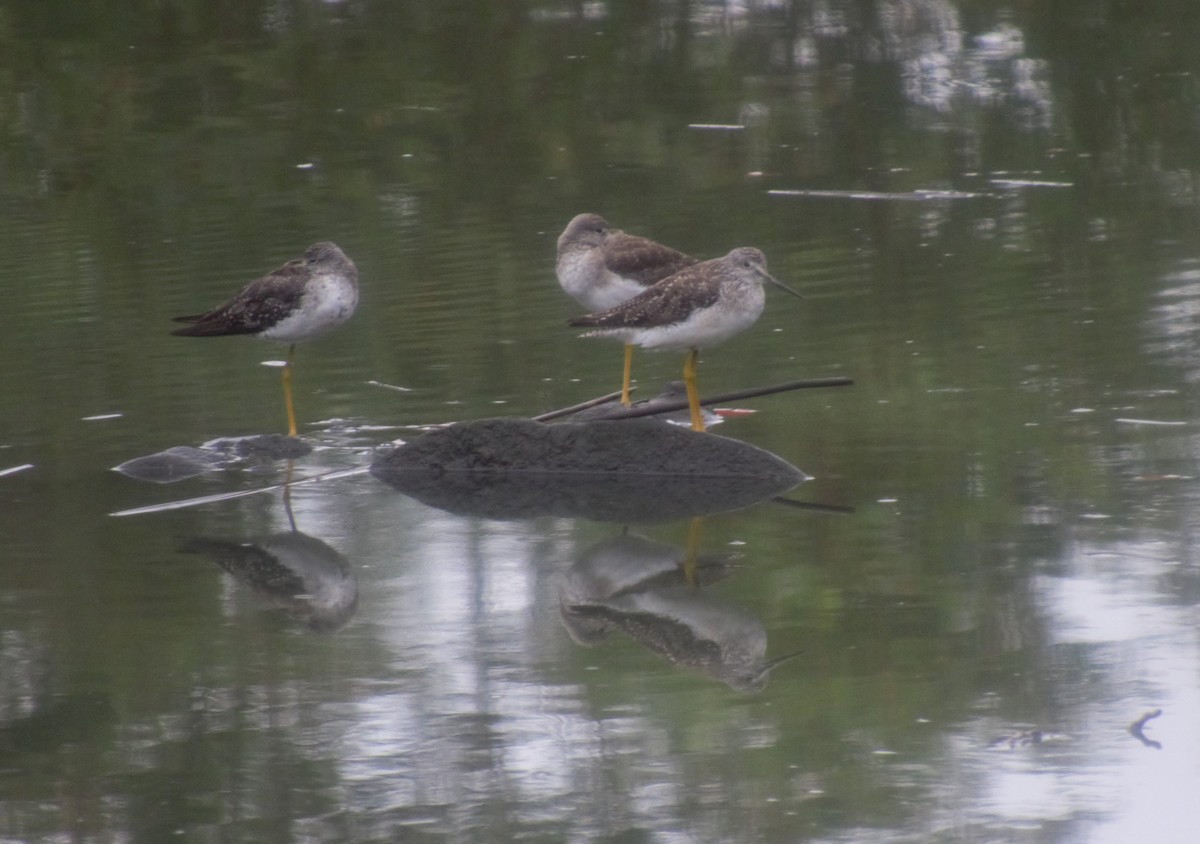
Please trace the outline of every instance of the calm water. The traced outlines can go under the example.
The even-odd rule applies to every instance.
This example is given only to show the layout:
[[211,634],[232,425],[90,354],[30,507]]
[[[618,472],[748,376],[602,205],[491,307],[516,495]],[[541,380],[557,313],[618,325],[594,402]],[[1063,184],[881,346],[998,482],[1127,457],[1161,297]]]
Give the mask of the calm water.
[[[1189,2],[1014,4],[941,0],[711,3],[128,2],[7,2],[0,9],[0,841],[765,841],[1191,842],[1200,780],[1200,486],[1196,468],[1200,343],[1199,7]],[[284,428],[274,347],[242,339],[171,338],[169,316],[204,308],[318,240],[335,239],[360,266],[363,304],[351,325],[298,353],[297,412],[314,452],[291,467],[293,478],[366,463],[411,424],[546,412],[617,388],[620,347],[577,337],[564,321],[579,310],[554,283],[554,238],[583,209],[705,258],[754,244],[807,301],[772,294],[755,328],[701,357],[702,393],[836,374],[855,386],[755,399],[717,431],[771,451],[815,476],[788,496],[824,510],[769,502],[700,519],[624,525],[558,515],[499,520],[434,508],[364,475],[120,519],[113,512],[283,482],[285,464],[251,461],[168,486],[139,482],[110,468],[167,448]],[[320,573],[321,599],[284,607],[229,574],[270,552]],[[634,371],[643,396],[678,376],[682,356],[638,354]]]

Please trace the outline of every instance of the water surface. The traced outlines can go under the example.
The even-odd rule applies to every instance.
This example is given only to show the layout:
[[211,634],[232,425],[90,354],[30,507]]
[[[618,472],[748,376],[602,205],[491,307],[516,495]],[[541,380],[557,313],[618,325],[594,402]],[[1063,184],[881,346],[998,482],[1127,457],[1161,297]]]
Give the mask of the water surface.
[[[1200,372],[1195,100],[1197,13],[1190,4],[808,3],[359,3],[6,4],[0,19],[0,739],[0,837],[23,841],[1188,841],[1200,773],[1196,445],[1194,393]],[[416,424],[546,412],[617,388],[620,347],[578,337],[564,322],[579,311],[554,283],[554,240],[569,218],[584,209],[704,258],[753,244],[807,301],[772,295],[756,327],[701,357],[702,393],[836,374],[855,386],[756,399],[716,431],[771,451],[815,477],[787,495],[819,510],[770,501],[701,519],[625,525],[555,514],[504,520],[438,510],[363,474],[177,510],[114,519],[112,512],[270,484],[367,462]],[[255,460],[166,486],[109,471],[134,456],[283,428],[275,347],[237,338],[203,341],[169,337],[170,316],[196,311],[325,238],[338,242],[361,269],[361,309],[349,326],[297,353],[297,414],[314,452],[293,464]],[[236,574],[250,554],[282,547],[301,557],[343,601],[324,617],[256,590]],[[681,356],[638,354],[634,371],[642,396],[679,377]]]

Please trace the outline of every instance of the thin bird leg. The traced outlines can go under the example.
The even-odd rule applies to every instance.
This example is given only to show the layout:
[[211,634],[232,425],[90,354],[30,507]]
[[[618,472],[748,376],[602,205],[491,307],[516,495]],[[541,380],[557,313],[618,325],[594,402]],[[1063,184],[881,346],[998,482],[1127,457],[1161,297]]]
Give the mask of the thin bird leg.
[[690,349],[685,359],[683,374],[688,402],[692,431],[703,432],[705,428],[700,408],[698,394],[695,382],[695,367],[698,356],[698,349]]
[[288,423],[288,436],[293,437],[297,436],[297,429],[293,405],[291,385],[291,375],[292,361],[294,356],[295,344],[290,344],[285,364],[282,370],[282,379]]
[[629,408],[631,404],[629,394],[631,374],[631,365],[633,346],[627,342],[624,346],[624,359],[623,380],[620,400],[623,407]]
[[697,580],[696,575],[701,529],[703,517],[696,516],[689,520],[686,549],[683,564],[683,571],[685,582],[692,586],[697,586]]

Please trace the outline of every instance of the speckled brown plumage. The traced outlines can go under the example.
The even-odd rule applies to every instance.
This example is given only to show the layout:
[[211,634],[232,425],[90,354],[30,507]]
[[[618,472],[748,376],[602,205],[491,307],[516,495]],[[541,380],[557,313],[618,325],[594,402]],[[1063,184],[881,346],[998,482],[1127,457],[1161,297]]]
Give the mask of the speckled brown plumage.
[[618,229],[610,229],[603,250],[606,266],[613,272],[624,277],[633,279],[647,287],[678,272],[687,266],[699,263],[698,259],[650,239],[630,234]]
[[[357,304],[357,271],[353,262],[334,243],[324,242],[309,247],[302,258],[291,260],[270,273],[250,283],[228,301],[204,313],[175,317],[175,321],[191,324],[171,333],[178,336],[201,337],[243,335],[259,335],[284,342],[298,342],[318,335],[349,317]],[[300,326],[285,336],[274,339],[272,332],[288,319],[303,315],[305,308],[316,311],[312,299],[329,296],[331,291],[344,300],[339,306]],[[333,279],[334,285],[328,285],[325,279]]]
[[687,350],[683,373],[688,399],[692,430],[705,430],[695,383],[695,367],[699,350],[721,343],[749,327],[757,320],[764,307],[764,283],[775,285],[800,298],[800,294],[775,279],[768,273],[764,253],[752,247],[740,247],[719,258],[688,266],[630,299],[608,309],[569,320],[569,325],[593,329],[583,336],[606,336],[645,348]]
[[[612,308],[642,293],[652,285],[697,262],[695,258],[652,240],[613,229],[603,217],[592,213],[582,213],[573,217],[557,240],[556,274],[561,288],[590,311],[599,312]],[[626,343],[620,404],[629,406],[632,347]]]
[[569,320],[570,326],[604,328],[643,328],[681,322],[696,310],[713,306],[720,297],[721,276],[713,272],[712,261],[690,265],[651,287],[641,294],[615,307],[599,313],[580,316]]
[[226,303],[201,314],[173,317],[174,321],[192,324],[173,331],[172,335],[198,337],[256,334],[270,327],[295,310],[304,292],[304,285],[309,273],[299,258],[288,262],[271,273],[252,282]]
[[597,311],[612,307],[638,294],[648,287],[689,265],[697,263],[697,259],[647,238],[629,234],[611,227],[603,217],[592,213],[575,215],[557,240],[556,271],[560,284],[566,292],[590,310]]

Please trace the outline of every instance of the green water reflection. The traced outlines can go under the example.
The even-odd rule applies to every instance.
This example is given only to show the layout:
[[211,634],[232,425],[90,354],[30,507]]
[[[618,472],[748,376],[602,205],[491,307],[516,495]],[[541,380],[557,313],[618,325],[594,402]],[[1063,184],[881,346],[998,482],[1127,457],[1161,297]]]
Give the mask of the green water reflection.
[[[1191,3],[795,2],[724,3],[81,2],[8,2],[0,7],[0,466],[0,504],[0,838],[19,840],[1187,841],[1200,760],[1197,729],[1195,386],[1200,377],[1196,92],[1200,8]],[[696,557],[725,567],[694,587],[669,565],[648,579],[595,579],[595,555],[624,542],[687,559],[688,523],[624,527],[554,516],[509,522],[443,512],[360,476],[293,489],[294,526],[278,492],[135,518],[109,518],[117,510],[283,481],[282,466],[252,463],[159,487],[108,470],[168,447],[281,429],[275,348],[236,338],[195,345],[169,336],[169,317],[212,303],[316,241],[334,239],[360,267],[363,300],[353,322],[300,354],[295,383],[303,432],[318,446],[297,475],[367,463],[401,425],[543,412],[616,389],[616,347],[578,339],[565,320],[578,312],[554,281],[554,239],[571,216],[585,210],[703,258],[754,244],[806,302],[773,296],[755,328],[703,355],[701,389],[717,392],[805,377],[850,376],[854,388],[762,398],[719,431],[769,450],[816,476],[790,495],[851,510],[830,514],[769,503],[706,518]],[[190,537],[241,545],[300,532],[357,582],[357,604],[338,630],[318,633],[204,556],[180,552]],[[749,664],[800,651],[759,690],[675,644],[748,642]],[[678,377],[679,357],[642,355],[636,370],[643,395]],[[1144,731],[1161,749],[1139,743],[1128,725],[1161,707]]]

